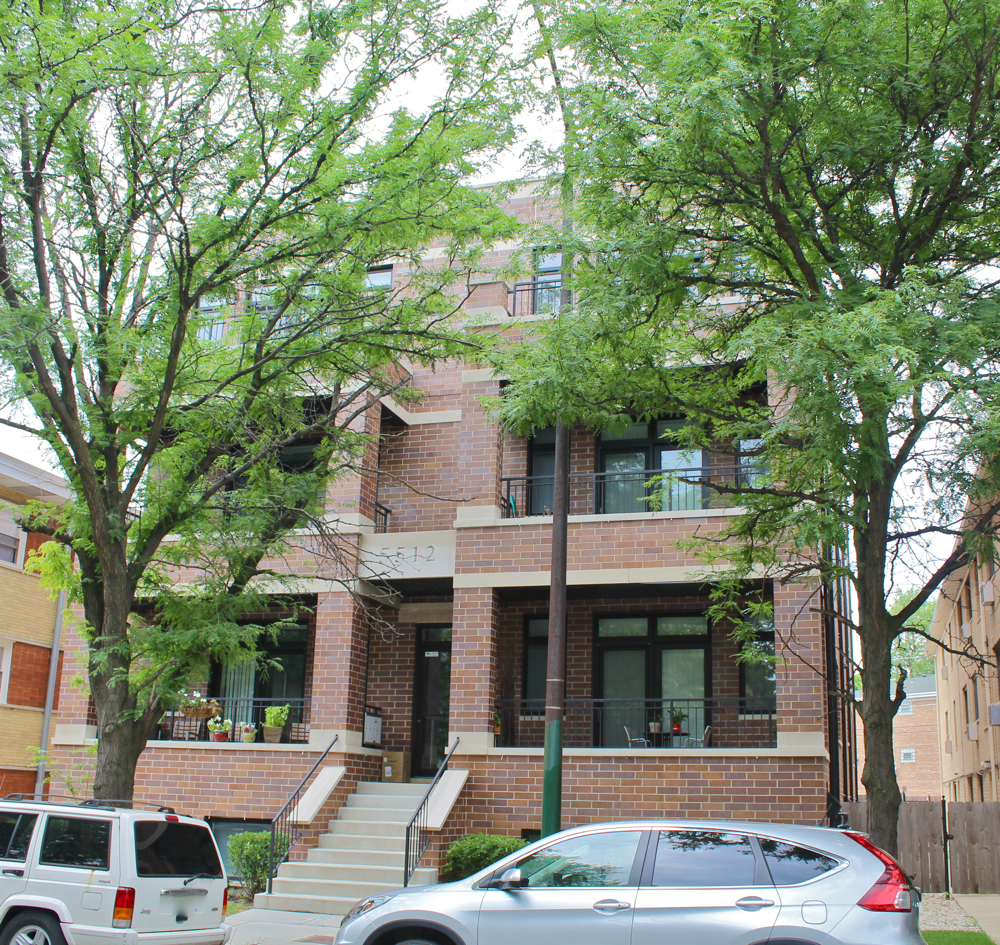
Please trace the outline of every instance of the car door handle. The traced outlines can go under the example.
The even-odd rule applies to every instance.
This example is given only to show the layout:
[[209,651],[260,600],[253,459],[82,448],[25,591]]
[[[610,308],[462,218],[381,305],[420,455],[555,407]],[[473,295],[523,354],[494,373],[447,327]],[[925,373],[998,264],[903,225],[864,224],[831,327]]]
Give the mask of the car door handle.
[[613,900],[602,900],[593,904],[592,908],[596,911],[607,914],[613,913],[631,908],[630,903]]
[[8,869],[3,869],[1,874],[10,876],[23,877],[24,875],[24,869],[19,869],[10,868]]
[[755,896],[749,896],[736,901],[736,906],[747,911],[756,911],[764,907],[773,906],[774,901]]

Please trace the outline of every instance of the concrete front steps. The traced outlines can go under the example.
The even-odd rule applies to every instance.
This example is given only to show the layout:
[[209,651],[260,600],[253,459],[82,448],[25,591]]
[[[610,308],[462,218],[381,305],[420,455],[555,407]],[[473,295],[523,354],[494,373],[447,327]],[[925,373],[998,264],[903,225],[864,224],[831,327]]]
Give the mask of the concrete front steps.
[[[256,895],[254,902],[256,908],[344,915],[359,899],[400,887],[403,882],[404,842],[406,827],[427,789],[428,784],[360,783],[357,790],[340,810],[338,819],[330,822],[329,831],[319,837],[319,845],[309,850],[307,860],[282,863],[272,884],[272,892]],[[410,885],[425,885],[437,882],[437,870],[419,867],[411,878]]]

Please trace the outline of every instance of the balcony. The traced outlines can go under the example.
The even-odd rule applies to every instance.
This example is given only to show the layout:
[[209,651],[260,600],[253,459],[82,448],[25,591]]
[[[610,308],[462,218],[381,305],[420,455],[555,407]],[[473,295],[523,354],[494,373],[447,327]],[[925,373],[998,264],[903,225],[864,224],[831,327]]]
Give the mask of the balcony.
[[[563,727],[563,748],[674,748],[694,750],[709,748],[736,749],[773,748],[777,746],[776,703],[774,698],[731,697],[702,699],[567,699]],[[516,748],[542,748],[544,744],[545,712],[544,699],[526,700],[499,700],[495,709],[500,722],[496,742],[497,747]]]
[[[665,470],[661,469],[571,474],[569,478],[569,515],[612,514],[665,511],[684,511],[731,507],[738,504],[738,498],[713,491],[708,484],[745,486],[750,484],[755,469],[746,465],[716,465]],[[523,476],[502,478],[504,493],[504,518],[519,518],[552,514],[553,480],[551,476]]]
[[[266,708],[274,706],[290,706],[289,716],[280,738],[280,743],[304,744],[309,742],[310,698],[257,699],[253,698],[214,698],[210,700],[220,707],[217,718],[233,720],[233,728],[228,734],[228,742],[243,742],[239,730],[241,725],[251,723],[257,727],[257,743],[264,743],[261,728],[264,723]],[[207,725],[209,718],[185,714],[181,709],[165,713],[159,724],[156,740],[214,741]]]
[[508,290],[508,313],[512,318],[540,314],[551,314],[559,311],[562,304],[562,283],[560,275],[557,271],[548,278],[541,277],[529,282],[518,283]]

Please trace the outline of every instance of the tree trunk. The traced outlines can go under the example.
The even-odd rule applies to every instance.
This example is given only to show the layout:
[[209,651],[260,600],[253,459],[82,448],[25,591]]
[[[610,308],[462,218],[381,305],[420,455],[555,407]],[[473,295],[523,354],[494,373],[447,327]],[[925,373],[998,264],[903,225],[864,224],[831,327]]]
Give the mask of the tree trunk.
[[127,720],[99,727],[98,751],[93,791],[94,797],[101,800],[118,801],[131,801],[133,797],[136,765],[147,741],[147,726],[142,718],[135,721]]

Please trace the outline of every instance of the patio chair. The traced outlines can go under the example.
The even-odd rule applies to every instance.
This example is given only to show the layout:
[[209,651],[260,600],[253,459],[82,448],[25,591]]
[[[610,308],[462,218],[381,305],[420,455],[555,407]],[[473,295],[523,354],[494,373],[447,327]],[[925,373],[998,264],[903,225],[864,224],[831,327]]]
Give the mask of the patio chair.
[[201,728],[204,723],[204,719],[193,717],[182,717],[174,716],[172,723],[171,739],[176,740],[200,740],[201,732]]
[[630,729],[627,725],[623,726],[629,748],[642,747],[648,748],[651,747],[649,740],[643,737],[634,737],[631,733]]
[[711,743],[712,733],[711,726],[706,726],[704,730],[701,738],[689,737],[684,740],[684,748],[695,747],[702,747],[706,748],[711,747]]

